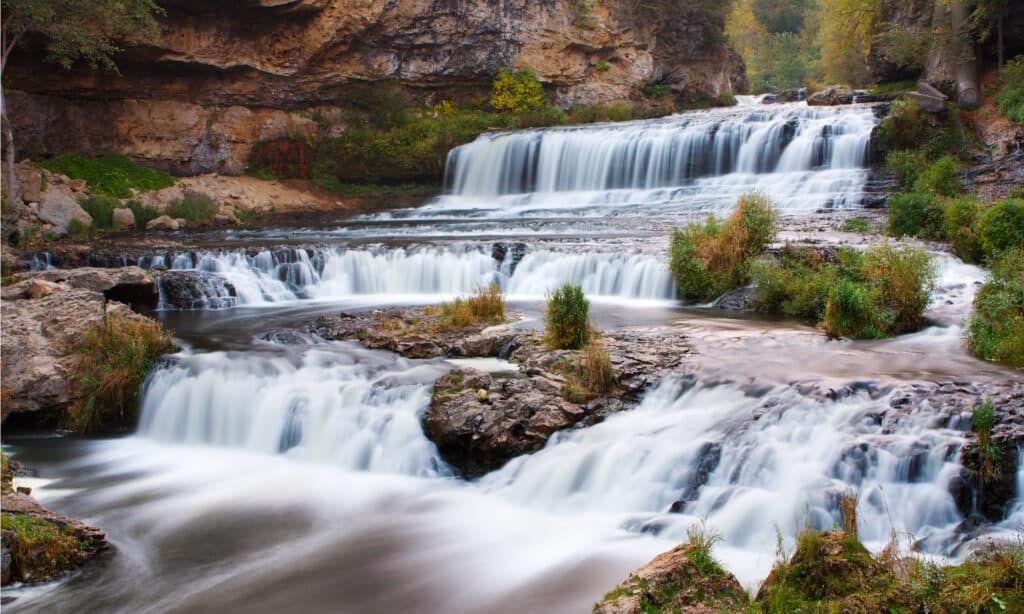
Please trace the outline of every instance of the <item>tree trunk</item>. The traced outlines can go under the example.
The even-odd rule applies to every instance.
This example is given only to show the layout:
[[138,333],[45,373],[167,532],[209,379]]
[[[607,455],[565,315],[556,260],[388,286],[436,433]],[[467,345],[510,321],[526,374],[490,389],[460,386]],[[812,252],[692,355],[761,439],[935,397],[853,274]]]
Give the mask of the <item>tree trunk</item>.
[[963,108],[970,109],[976,108],[979,103],[979,94],[977,80],[977,59],[975,46],[968,30],[968,11],[964,2],[961,0],[954,3],[951,8],[952,27],[957,46],[955,75],[956,83],[957,104]]
[[6,188],[5,198],[9,206],[13,206],[19,190],[15,170],[15,149],[12,126],[8,118],[6,100],[0,87],[0,123],[2,123],[2,128],[4,143],[4,157],[6,176],[4,181]]

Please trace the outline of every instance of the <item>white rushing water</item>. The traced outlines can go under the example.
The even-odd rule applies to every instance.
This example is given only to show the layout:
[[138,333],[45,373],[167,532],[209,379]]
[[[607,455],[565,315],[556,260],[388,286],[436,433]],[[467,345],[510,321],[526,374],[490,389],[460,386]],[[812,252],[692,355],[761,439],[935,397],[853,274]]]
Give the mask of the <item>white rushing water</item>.
[[[359,295],[464,295],[495,282],[512,298],[537,298],[565,283],[580,284],[588,295],[597,298],[669,300],[675,298],[675,287],[663,258],[640,253],[606,252],[567,253],[538,249],[527,251],[520,261],[513,261],[514,250],[510,248],[501,260],[495,258],[489,246],[450,246],[446,247],[352,249],[332,248],[203,251],[174,254],[146,259],[145,266],[170,265],[171,271],[191,271],[215,274],[201,278],[195,283],[194,292],[209,296],[200,304],[225,306],[223,298],[229,291],[225,283],[233,287],[237,305],[260,305],[308,299],[320,300],[341,299]],[[164,308],[174,308],[165,297]]]
[[754,188],[770,195],[784,211],[812,211],[824,207],[856,207],[865,181],[871,131],[878,122],[870,106],[849,108],[813,107],[800,104],[750,105],[683,114],[657,120],[543,129],[483,135],[471,143],[451,150],[447,166],[447,193],[432,208],[447,209],[556,209],[598,205],[657,204],[683,200],[695,192],[703,197],[702,208],[729,209],[740,194]]
[[[637,535],[651,533],[673,542],[685,541],[686,529],[702,517],[725,537],[722,560],[749,586],[767,574],[779,529],[790,539],[804,522],[825,530],[839,523],[838,495],[850,491],[860,492],[860,534],[869,545],[880,549],[892,531],[913,535],[924,552],[946,553],[958,545],[958,526],[963,519],[949,488],[960,471],[958,458],[970,417],[927,406],[882,414],[890,399],[864,391],[836,401],[814,400],[783,386],[751,395],[734,384],[692,388],[672,378],[648,393],[637,409],[612,416],[597,426],[557,434],[542,451],[518,458],[470,486],[473,498],[494,497],[552,524],[567,516],[596,527],[603,541],[621,530]],[[155,374],[147,387],[139,436],[168,444],[229,448],[336,466],[347,471],[402,474],[428,480],[451,474],[418,425],[429,399],[429,383],[444,367],[439,363],[415,364],[339,342],[318,346],[234,355],[220,352],[187,356]],[[503,543],[507,536],[489,536]]]

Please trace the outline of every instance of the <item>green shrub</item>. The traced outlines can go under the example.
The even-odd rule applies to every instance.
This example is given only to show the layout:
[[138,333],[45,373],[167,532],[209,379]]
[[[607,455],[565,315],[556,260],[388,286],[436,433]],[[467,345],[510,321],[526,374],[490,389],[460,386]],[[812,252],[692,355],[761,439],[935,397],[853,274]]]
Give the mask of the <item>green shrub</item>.
[[545,316],[545,342],[554,349],[582,349],[590,339],[589,310],[589,302],[585,297],[581,287],[567,283],[548,295]]
[[845,337],[861,339],[870,339],[886,337],[893,320],[892,314],[882,307],[879,295],[866,285],[845,279],[839,279],[829,292],[822,322],[823,329],[832,338]]
[[954,197],[962,191],[961,181],[953,158],[949,156],[943,156],[926,168],[919,176],[914,184],[914,191],[919,193],[937,196]]
[[90,159],[76,153],[68,153],[52,159],[37,162],[38,166],[54,172],[64,174],[74,179],[82,179],[86,181],[94,195],[106,195],[118,198],[127,198],[132,196],[133,190],[142,191],[159,190],[173,185],[176,180],[167,173],[136,164],[125,156],[117,154],[109,154],[97,159]]
[[849,232],[868,233],[872,231],[872,225],[870,219],[863,217],[853,217],[845,220],[840,228],[842,231]]
[[1020,55],[1005,64],[1002,70],[1001,80],[1003,85],[995,100],[1002,115],[1019,124],[1024,124],[1024,55]]
[[1018,367],[1024,367],[1024,246],[1006,250],[993,264],[991,275],[979,290],[974,301],[974,312],[971,317],[966,336],[968,349],[974,355],[987,360],[1002,362]]
[[825,261],[816,250],[786,247],[777,259],[760,261],[755,268],[753,280],[758,289],[754,296],[755,308],[817,321],[830,337],[877,338],[919,329],[923,323],[923,314],[929,302],[934,280],[934,270],[926,253],[922,250],[884,245],[872,248],[862,253],[851,249],[839,249],[835,263]]
[[146,206],[134,200],[128,202],[126,206],[133,212],[136,228],[140,230],[144,230],[147,223],[152,220],[160,216],[160,212],[154,208]]
[[889,112],[876,129],[875,138],[886,150],[893,150],[917,149],[929,138],[930,128],[924,115],[917,103],[907,98],[898,98],[892,102]]
[[893,317],[889,334],[920,330],[923,324],[923,314],[929,303],[935,280],[935,270],[927,253],[922,250],[909,247],[897,248],[887,244],[864,251],[860,266],[860,279],[877,291],[881,306]]
[[93,196],[85,200],[80,203],[82,207],[93,219],[93,226],[99,229],[110,229],[113,225],[113,209],[122,207],[120,200],[112,197],[99,195],[101,196]]
[[980,233],[980,222],[982,211],[974,197],[961,197],[961,198],[949,200],[944,208],[945,237],[949,240],[958,256],[966,262],[977,263],[982,260],[984,253]]
[[517,115],[515,119],[516,127],[523,129],[529,128],[553,126],[565,123],[565,116],[561,111],[552,106],[544,106],[536,109],[523,111]]
[[174,346],[170,335],[157,322],[139,317],[111,316],[86,330],[73,372],[72,385],[76,393],[66,416],[66,425],[77,432],[90,432],[108,425],[129,426],[135,419],[141,386],[159,356],[172,350]]
[[885,161],[885,167],[896,175],[897,181],[901,190],[906,191],[912,191],[921,172],[927,165],[927,157],[924,152],[917,150],[897,150],[888,152]]
[[77,241],[85,241],[89,239],[92,233],[92,228],[84,222],[76,218],[70,220],[67,226],[68,237]]
[[926,194],[910,193],[902,193],[894,195],[890,200],[888,207],[888,232],[893,237],[912,236],[936,240],[945,239],[945,227],[944,212],[942,207],[935,197]]
[[761,311],[780,313],[790,316],[819,321],[823,316],[830,290],[839,277],[839,269],[824,262],[817,250],[795,248],[787,245],[777,258],[766,258],[755,264],[752,280],[757,289],[753,299],[755,308]]
[[984,250],[987,256],[994,257],[1000,252],[1017,247],[1024,246],[1024,199],[1015,199],[1011,198],[1000,201],[991,206],[981,217],[981,239]]
[[166,211],[168,215],[174,219],[183,218],[190,224],[202,224],[211,221],[218,210],[216,203],[207,195],[196,192],[186,192],[183,199],[173,201],[169,203]]
[[601,72],[606,72],[610,70],[610,66],[607,61],[602,59],[598,61],[596,65],[596,69]]
[[548,105],[542,86],[531,67],[526,67],[516,72],[507,68],[499,71],[492,84],[492,92],[490,100],[491,107],[497,111],[519,114],[529,111],[535,111]]
[[681,229],[674,229],[669,244],[670,268],[681,296],[689,300],[711,300],[730,290],[749,283],[752,262],[775,239],[777,215],[771,201],[763,195],[748,194],[741,197],[733,214],[725,222],[719,222],[712,217],[702,224],[691,224]]

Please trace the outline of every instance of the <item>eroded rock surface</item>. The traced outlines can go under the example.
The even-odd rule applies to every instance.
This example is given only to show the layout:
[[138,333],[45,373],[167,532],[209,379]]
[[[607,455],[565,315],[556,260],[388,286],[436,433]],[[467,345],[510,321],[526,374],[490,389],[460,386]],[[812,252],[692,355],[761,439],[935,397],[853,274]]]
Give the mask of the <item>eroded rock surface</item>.
[[158,294],[155,282],[145,271],[136,267],[126,267],[121,269],[99,269],[51,270],[28,274],[27,278],[2,290],[3,337],[2,342],[2,383],[4,392],[3,415],[63,406],[73,400],[68,378],[85,331],[110,316],[143,317],[133,312],[127,303],[135,301],[155,307]]

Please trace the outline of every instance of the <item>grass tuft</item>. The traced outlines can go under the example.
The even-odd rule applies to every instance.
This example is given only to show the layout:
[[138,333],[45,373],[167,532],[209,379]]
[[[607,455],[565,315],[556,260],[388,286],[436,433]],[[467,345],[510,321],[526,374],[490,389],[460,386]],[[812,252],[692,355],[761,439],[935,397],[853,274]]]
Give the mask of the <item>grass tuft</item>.
[[443,303],[436,308],[428,308],[427,315],[439,315],[437,326],[442,330],[448,331],[459,330],[480,323],[497,324],[505,321],[505,301],[502,289],[497,284],[493,283],[486,287],[478,288],[473,295],[465,298],[460,297],[450,302]]
[[589,317],[589,303],[580,286],[567,283],[558,289],[548,294],[545,315],[545,342],[554,349],[568,349],[577,350],[586,346],[591,336]]
[[176,180],[170,174],[134,163],[128,157],[118,154],[109,154],[96,159],[91,159],[76,153],[67,153],[52,159],[36,162],[39,167],[77,179],[86,180],[93,195],[105,195],[117,198],[130,198],[135,190],[139,192],[162,189],[174,185]]
[[169,203],[166,211],[169,216],[175,219],[184,218],[190,225],[207,223],[211,221],[218,211],[216,203],[208,196],[204,194],[190,191],[185,193],[183,198]]
[[72,381],[77,393],[77,399],[70,405],[66,419],[67,426],[78,432],[89,433],[106,426],[127,426],[135,421],[141,386],[159,356],[174,349],[170,334],[163,330],[159,323],[139,317],[111,316],[86,330],[74,369]]

